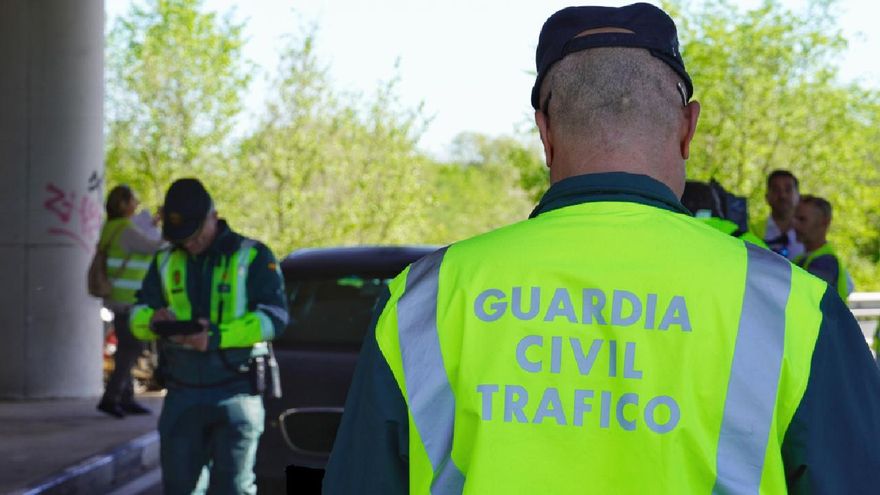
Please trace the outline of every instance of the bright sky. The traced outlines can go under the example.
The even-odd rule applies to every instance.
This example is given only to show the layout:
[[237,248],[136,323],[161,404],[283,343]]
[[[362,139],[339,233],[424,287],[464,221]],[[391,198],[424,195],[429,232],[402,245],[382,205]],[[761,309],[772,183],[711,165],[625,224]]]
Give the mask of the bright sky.
[[[420,143],[424,150],[440,155],[458,132],[472,131],[493,135],[510,134],[532,118],[529,96],[533,82],[534,52],[539,31],[546,18],[558,9],[581,2],[550,0],[450,0],[428,2],[423,0],[204,0],[205,9],[224,13],[234,8],[236,20],[247,20],[245,56],[262,68],[262,73],[255,75],[252,89],[246,98],[250,114],[259,114],[266,94],[266,77],[275,73],[285,35],[303,33],[303,25],[317,24],[316,50],[319,61],[328,65],[336,89],[370,93],[394,74],[395,64],[399,61],[400,84],[398,88],[403,104],[413,107],[424,101],[426,114],[433,118]],[[875,0],[841,0],[840,24],[850,42],[847,56],[839,63],[844,80],[858,79],[866,85],[880,89],[880,65],[877,61],[880,43],[875,24],[880,17],[880,3]],[[127,11],[133,0],[105,0],[108,22]],[[799,10],[806,2],[802,0],[782,0],[792,9]],[[585,4],[625,5],[633,1],[606,0]],[[740,1],[745,8],[759,5],[758,0]]]

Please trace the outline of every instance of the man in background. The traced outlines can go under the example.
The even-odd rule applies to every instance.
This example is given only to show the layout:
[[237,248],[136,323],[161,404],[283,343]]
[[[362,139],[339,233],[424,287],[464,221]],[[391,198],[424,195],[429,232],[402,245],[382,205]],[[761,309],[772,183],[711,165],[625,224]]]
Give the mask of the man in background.
[[761,236],[770,249],[791,260],[804,252],[804,246],[797,239],[794,227],[794,212],[799,200],[799,183],[797,178],[790,172],[786,170],[775,170],[767,176],[765,199],[772,210],[763,226],[759,225],[756,230]]
[[795,211],[794,220],[794,228],[798,239],[805,247],[805,252],[793,258],[794,263],[827,282],[841,297],[845,301],[853,289],[853,284],[841,260],[827,239],[827,235],[832,219],[833,214],[831,205],[826,199],[816,196],[804,195],[800,199]]

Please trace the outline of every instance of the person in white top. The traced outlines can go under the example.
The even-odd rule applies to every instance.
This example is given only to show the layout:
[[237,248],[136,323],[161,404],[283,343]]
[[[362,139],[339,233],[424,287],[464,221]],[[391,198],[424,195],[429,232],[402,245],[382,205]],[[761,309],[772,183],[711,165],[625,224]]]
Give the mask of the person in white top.
[[794,228],[794,213],[800,197],[798,179],[790,172],[786,170],[775,170],[767,176],[767,188],[765,199],[771,209],[771,214],[767,218],[762,238],[770,249],[789,259],[793,259],[804,252],[804,247],[802,243],[798,242]]

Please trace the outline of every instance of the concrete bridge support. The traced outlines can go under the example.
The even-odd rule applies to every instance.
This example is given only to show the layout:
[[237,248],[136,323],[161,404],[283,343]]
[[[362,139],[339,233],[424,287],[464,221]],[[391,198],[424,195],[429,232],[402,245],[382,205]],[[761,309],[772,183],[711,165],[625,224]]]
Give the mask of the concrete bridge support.
[[104,13],[102,0],[3,0],[0,4],[0,296],[0,399],[79,397],[97,396],[101,390],[101,360],[102,326],[99,317],[99,302],[86,294],[85,275],[101,225],[103,208],[103,79]]

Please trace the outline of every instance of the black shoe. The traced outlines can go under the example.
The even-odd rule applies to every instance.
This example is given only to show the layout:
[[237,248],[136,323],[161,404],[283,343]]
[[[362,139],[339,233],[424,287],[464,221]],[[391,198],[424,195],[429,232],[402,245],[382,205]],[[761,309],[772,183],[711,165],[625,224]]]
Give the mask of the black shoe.
[[123,410],[121,406],[117,404],[114,404],[102,402],[95,407],[100,411],[114,417],[118,419],[123,419],[125,415]]
[[142,415],[146,415],[151,414],[151,410],[147,408],[136,402],[133,401],[128,403],[123,403],[119,406],[123,412],[127,414]]

